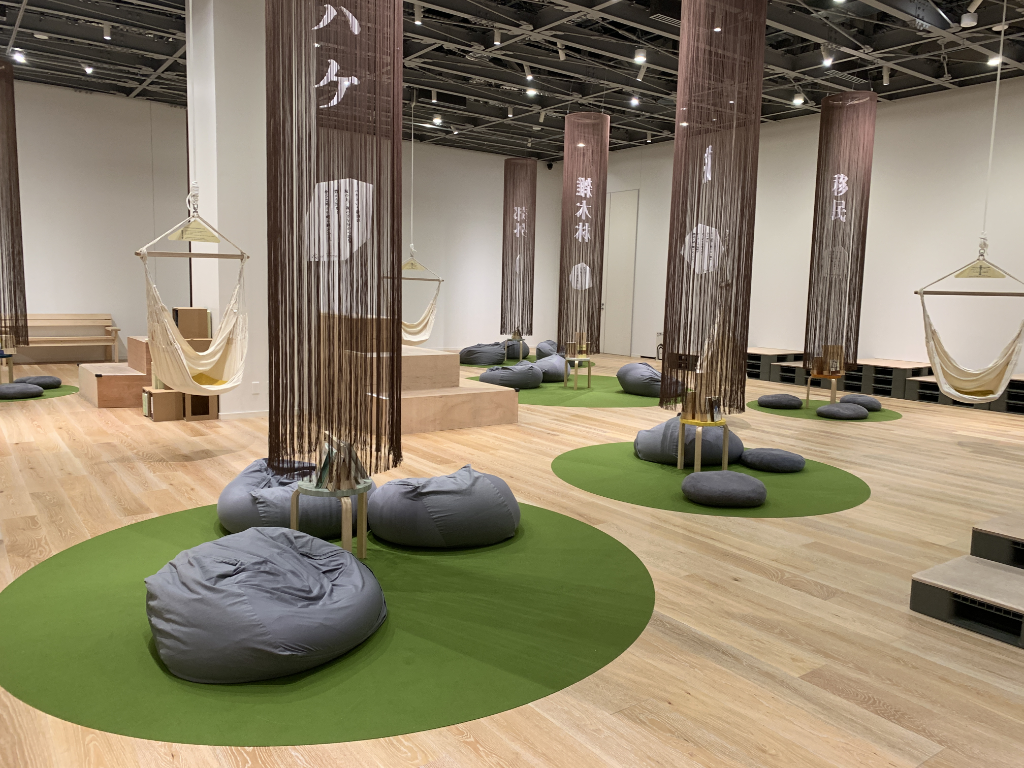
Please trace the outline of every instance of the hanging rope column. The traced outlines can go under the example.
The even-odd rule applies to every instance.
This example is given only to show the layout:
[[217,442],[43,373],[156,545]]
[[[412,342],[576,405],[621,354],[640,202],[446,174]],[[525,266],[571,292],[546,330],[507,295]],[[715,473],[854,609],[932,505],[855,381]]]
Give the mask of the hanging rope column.
[[766,9],[764,0],[694,0],[683,3],[681,18],[674,159],[664,331],[665,355],[660,403],[671,410],[683,402],[683,418],[710,422],[709,405],[724,413],[744,411],[747,344]]
[[533,294],[534,278],[537,160],[531,158],[509,158],[504,161],[504,193],[502,271],[502,294],[500,334],[524,336],[533,334]]
[[873,92],[857,91],[828,96],[823,100],[820,123],[814,217],[804,350],[804,360],[813,373],[835,374],[854,369],[857,364],[865,247],[877,100]]
[[22,230],[13,73],[13,66],[10,61],[0,60],[0,348],[28,345]]
[[351,0],[344,6],[309,0],[268,0],[266,6],[267,60],[268,237],[270,368],[270,461],[282,471],[301,461],[315,461],[326,440],[348,445],[357,461],[331,464],[333,487],[351,487],[363,471],[372,475],[400,463],[401,347],[401,24],[399,3]]
[[565,118],[558,326],[558,347],[565,352],[567,343],[585,343],[589,354],[600,352],[600,336],[606,194],[610,120],[608,115],[597,113],[573,113]]

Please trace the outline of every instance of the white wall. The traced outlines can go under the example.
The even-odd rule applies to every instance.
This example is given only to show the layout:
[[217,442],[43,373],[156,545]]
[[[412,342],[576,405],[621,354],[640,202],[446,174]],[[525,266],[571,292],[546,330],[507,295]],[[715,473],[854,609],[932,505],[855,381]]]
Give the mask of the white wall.
[[[184,218],[186,191],[185,110],[155,103],[17,81],[16,106],[28,313],[111,313],[123,336],[146,334],[145,292],[142,268],[133,252]],[[189,305],[187,261],[165,260],[156,266],[158,286],[169,306]],[[60,357],[61,350],[33,351],[33,358]]]

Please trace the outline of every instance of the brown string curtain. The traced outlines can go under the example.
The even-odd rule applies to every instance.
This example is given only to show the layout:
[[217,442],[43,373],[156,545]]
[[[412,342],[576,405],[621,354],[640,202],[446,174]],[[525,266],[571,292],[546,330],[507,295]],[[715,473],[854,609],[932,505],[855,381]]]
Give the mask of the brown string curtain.
[[533,332],[533,300],[535,245],[537,161],[531,158],[509,158],[504,161],[504,193],[502,271],[502,298],[500,324],[500,334],[530,336]]
[[0,61],[0,348],[28,345],[22,230],[13,73],[13,64],[8,61]]
[[597,113],[572,113],[565,118],[558,326],[558,348],[564,351],[567,343],[586,342],[590,353],[600,352],[601,306],[606,196],[610,119],[608,115]]
[[765,0],[689,0],[683,3],[681,16],[674,159],[664,331],[664,358],[661,395],[661,407],[673,409],[682,402],[684,419],[709,420],[708,398],[716,398],[721,413],[743,412],[746,362],[766,10]]
[[877,99],[873,92],[856,91],[828,96],[823,100],[820,121],[816,189],[804,351],[804,361],[816,373],[839,373],[857,366],[864,261]]
[[347,0],[344,6],[319,0],[267,0],[266,9],[269,323],[270,345],[270,459],[275,468],[286,472],[304,461],[315,461],[327,440],[350,446],[356,460],[332,465],[330,483],[347,488],[364,471],[370,475],[401,463],[401,294],[400,265],[401,189],[401,8],[397,1]]

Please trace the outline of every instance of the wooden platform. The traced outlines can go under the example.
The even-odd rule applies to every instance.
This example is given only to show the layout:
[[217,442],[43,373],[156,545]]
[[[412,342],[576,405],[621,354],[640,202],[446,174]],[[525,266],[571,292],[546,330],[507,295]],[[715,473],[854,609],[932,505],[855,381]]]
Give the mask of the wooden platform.
[[441,389],[459,386],[459,359],[458,354],[436,350],[402,345],[402,388],[403,392],[433,389]]
[[1024,515],[1006,515],[973,525],[971,545],[971,555],[1018,568],[1024,568]]
[[771,379],[771,366],[775,363],[801,363],[803,356],[802,350],[794,350],[771,348],[760,348],[752,347],[747,349],[747,378],[767,381]]
[[79,365],[79,381],[80,395],[96,408],[142,408],[142,388],[151,384],[151,376],[131,367],[128,363],[88,363]]

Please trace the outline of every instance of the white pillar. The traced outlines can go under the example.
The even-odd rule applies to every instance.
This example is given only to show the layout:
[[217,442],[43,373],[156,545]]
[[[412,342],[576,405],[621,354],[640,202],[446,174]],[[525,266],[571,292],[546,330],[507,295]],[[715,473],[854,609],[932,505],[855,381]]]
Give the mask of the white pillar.
[[[247,252],[251,258],[245,267],[246,299],[249,322],[249,344],[244,381],[236,390],[221,397],[220,416],[264,415],[268,408],[269,358],[267,332],[267,278],[265,60],[264,0],[192,0],[186,26],[191,45],[188,64],[190,125],[192,133],[194,180],[200,184],[200,213],[220,231]],[[237,261],[192,259],[193,305],[211,308],[216,324],[237,282]]]

